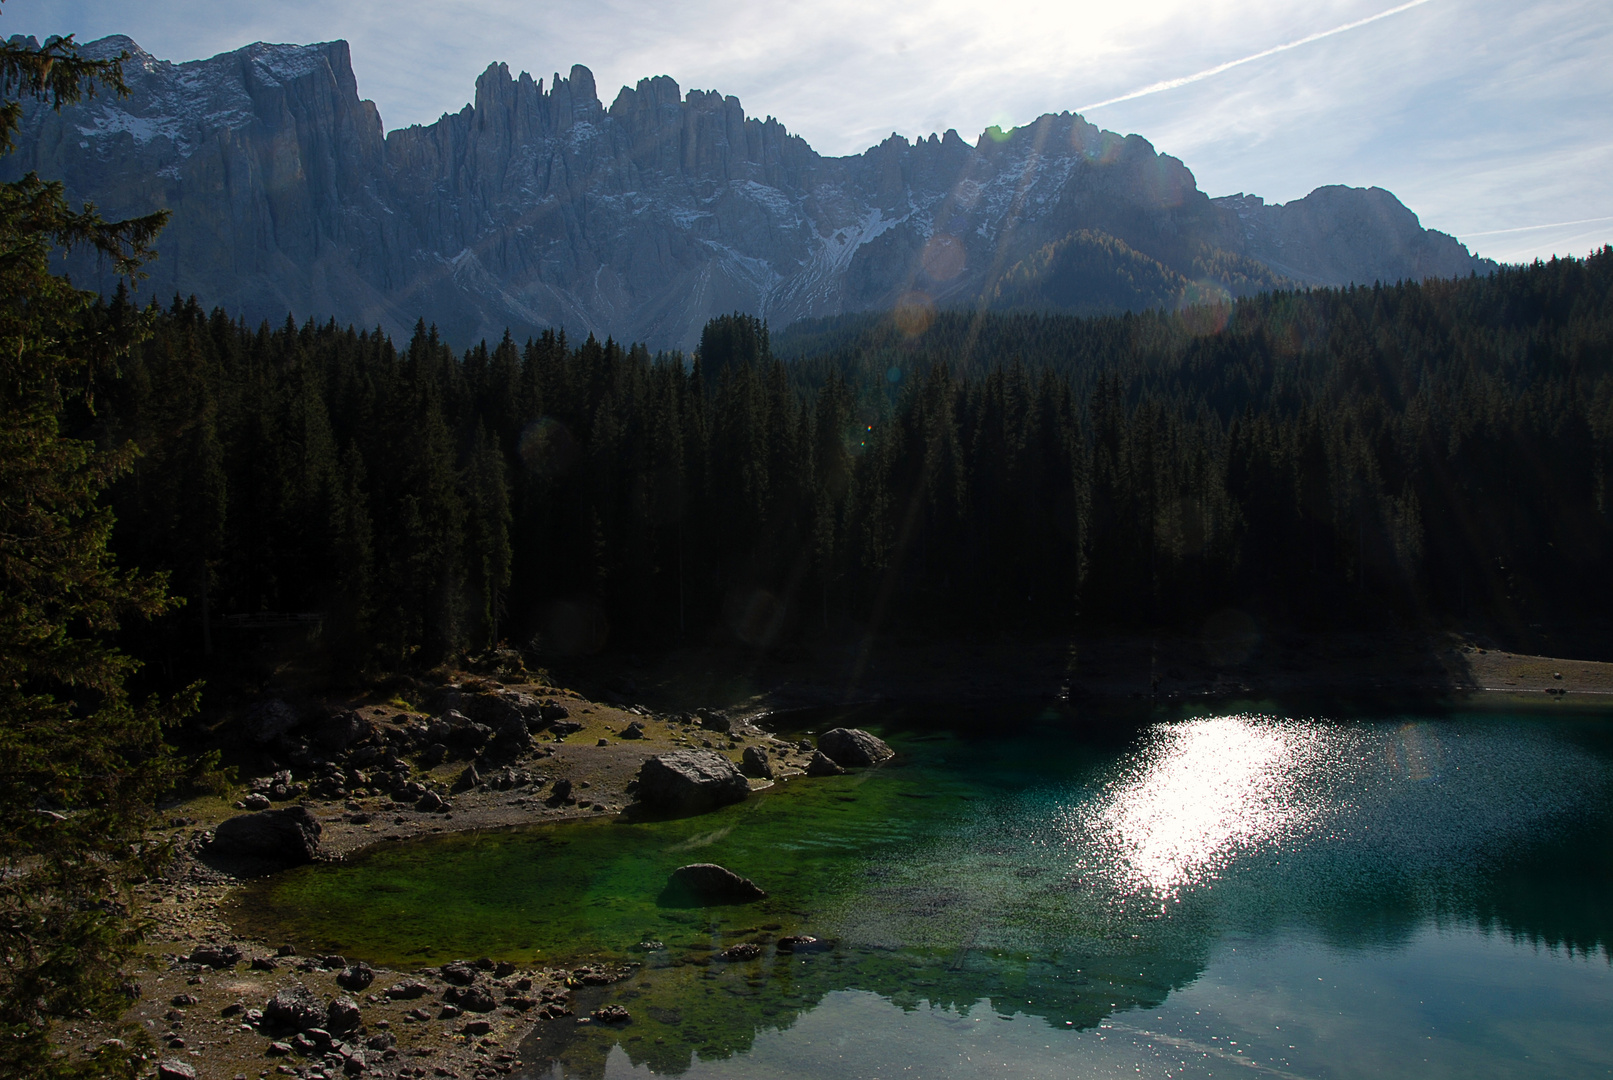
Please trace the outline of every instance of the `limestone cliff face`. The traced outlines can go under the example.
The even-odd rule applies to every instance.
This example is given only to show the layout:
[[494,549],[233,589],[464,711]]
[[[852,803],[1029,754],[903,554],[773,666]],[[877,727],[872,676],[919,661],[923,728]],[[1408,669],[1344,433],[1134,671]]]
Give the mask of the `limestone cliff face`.
[[[128,54],[129,99],[98,98],[60,113],[30,108],[14,155],[0,163],[8,177],[36,169],[116,217],[166,207],[174,212],[144,292],[192,294],[251,319],[317,316],[405,334],[421,316],[456,343],[555,326],[673,348],[692,346],[709,317],[741,309],[782,325],[796,318],[909,304],[960,305],[988,302],[1009,273],[1025,288],[1035,254],[1075,234],[1108,234],[1186,281],[1240,291],[1274,281],[1328,284],[1456,274],[1488,268],[1449,237],[1422,230],[1409,210],[1381,189],[1324,188],[1288,206],[1268,206],[1253,196],[1209,200],[1186,167],[1137,136],[1118,137],[1069,114],[1049,115],[1007,134],[992,128],[971,146],[953,132],[912,143],[895,135],[858,156],[825,159],[776,121],[747,118],[738,99],[680,87],[664,75],[622,90],[606,109],[586,67],[544,82],[495,63],[477,80],[474,104],[433,124],[384,133],[374,104],[359,99],[346,44],[255,45],[203,61],[173,65],[116,36],[86,46],[89,56]],[[71,268],[80,282],[111,288],[104,266],[78,259]]]

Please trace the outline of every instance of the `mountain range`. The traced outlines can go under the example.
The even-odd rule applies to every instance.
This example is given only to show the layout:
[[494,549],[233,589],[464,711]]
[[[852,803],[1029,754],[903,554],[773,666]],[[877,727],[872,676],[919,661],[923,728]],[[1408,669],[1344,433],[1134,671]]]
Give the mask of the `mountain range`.
[[[169,208],[173,212],[140,295],[192,295],[250,320],[325,317],[405,335],[422,317],[453,344],[548,328],[689,349],[710,317],[742,310],[781,326],[796,319],[863,311],[983,306],[1092,312],[1152,308],[1282,287],[1461,276],[1494,268],[1448,235],[1429,230],[1387,190],[1327,186],[1281,206],[1247,194],[1210,199],[1184,164],[1137,135],[1118,136],[1069,113],[1049,114],[1009,132],[991,127],[971,145],[952,130],[912,142],[896,134],[858,155],[825,158],[776,120],[748,118],[737,98],[647,77],[604,106],[585,66],[544,82],[495,62],[476,81],[474,103],[433,123],[386,132],[374,103],[360,99],[347,44],[253,45],[205,60],[175,64],[151,56],[126,36],[86,44],[84,56],[126,55],[127,98],[104,95],[58,112],[31,104],[0,174],[9,179],[31,170],[64,181],[71,199],[92,201],[110,218]],[[114,284],[106,265],[76,255],[68,265],[78,283],[108,291]]]

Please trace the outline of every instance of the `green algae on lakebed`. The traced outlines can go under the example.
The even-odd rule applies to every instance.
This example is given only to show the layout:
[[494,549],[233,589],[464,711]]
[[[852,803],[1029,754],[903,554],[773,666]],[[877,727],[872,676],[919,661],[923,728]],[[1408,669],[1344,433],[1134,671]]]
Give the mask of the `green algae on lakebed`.
[[[372,846],[337,864],[311,865],[250,883],[234,895],[228,915],[239,926],[319,952],[335,951],[379,965],[407,968],[478,956],[549,965],[635,956],[640,942],[661,940],[671,949],[708,950],[726,934],[765,924],[777,933],[811,932],[812,916],[860,882],[865,866],[889,847],[916,843],[937,817],[963,812],[973,787],[920,765],[860,772],[821,780],[794,779],[757,793],[740,804],[697,817],[645,822],[598,819],[439,836]],[[694,910],[659,906],[657,900],[671,870],[689,862],[717,862],[759,882],[771,896],[758,904]]]

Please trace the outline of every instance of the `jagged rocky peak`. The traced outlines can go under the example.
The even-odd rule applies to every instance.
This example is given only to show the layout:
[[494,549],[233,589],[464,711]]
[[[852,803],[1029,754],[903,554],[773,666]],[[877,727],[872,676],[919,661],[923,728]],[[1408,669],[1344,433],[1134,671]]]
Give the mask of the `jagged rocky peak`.
[[[1336,284],[1487,269],[1447,236],[1429,232],[1387,191],[1327,188],[1280,207],[1247,195],[1210,201],[1185,165],[1138,136],[1106,131],[1067,111],[1007,131],[991,128],[972,144],[953,131],[911,140],[896,133],[861,154],[824,158],[775,118],[748,118],[738,98],[655,75],[619,90],[607,110],[586,66],[544,81],[494,62],[476,80],[473,103],[434,122],[384,133],[374,105],[360,100],[347,43],[255,44],[205,60],[176,64],[154,58],[119,35],[85,45],[90,56],[129,54],[130,98],[26,110],[16,152],[0,162],[6,177],[33,169],[116,215],[172,210],[146,289],[197,296],[254,320],[329,316],[406,335],[421,316],[458,344],[551,327],[687,349],[710,316],[740,310],[787,321],[907,303],[979,305],[1002,295],[1083,310],[1165,301],[1181,283],[1213,280],[1234,293],[1281,282]],[[109,290],[116,284],[92,258],[71,263],[76,280]],[[1109,276],[1145,272],[1148,288],[1116,288]]]

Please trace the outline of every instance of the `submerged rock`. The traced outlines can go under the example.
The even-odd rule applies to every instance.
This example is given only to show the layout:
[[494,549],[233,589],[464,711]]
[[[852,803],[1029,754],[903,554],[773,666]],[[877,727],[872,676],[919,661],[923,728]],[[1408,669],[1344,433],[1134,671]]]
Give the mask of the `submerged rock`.
[[729,759],[715,752],[703,750],[683,750],[663,754],[646,760],[640,770],[637,781],[637,796],[643,803],[655,809],[677,813],[694,813],[745,800],[750,791],[744,776]]
[[894,751],[883,741],[861,729],[836,728],[822,734],[818,740],[818,750],[843,767],[866,767],[875,765],[894,757]]
[[710,862],[682,866],[673,871],[658,901],[666,906],[710,906],[749,903],[766,898],[768,894],[753,882],[719,865]]

